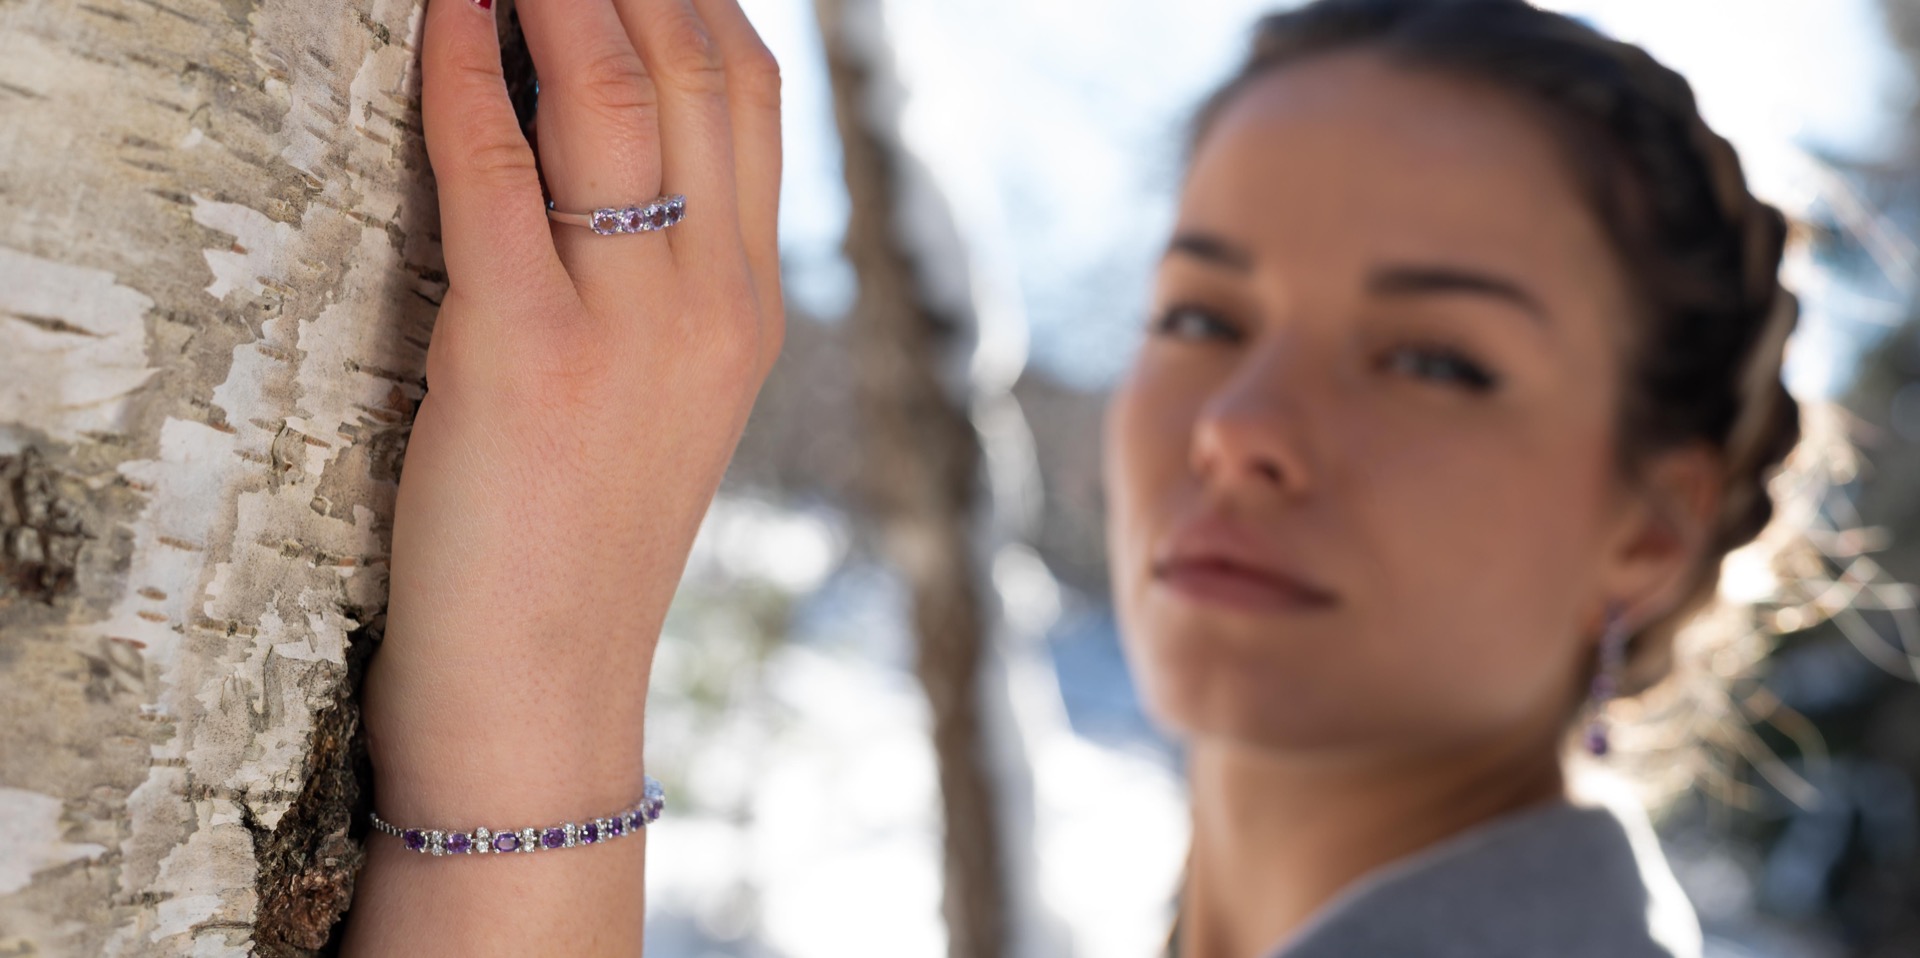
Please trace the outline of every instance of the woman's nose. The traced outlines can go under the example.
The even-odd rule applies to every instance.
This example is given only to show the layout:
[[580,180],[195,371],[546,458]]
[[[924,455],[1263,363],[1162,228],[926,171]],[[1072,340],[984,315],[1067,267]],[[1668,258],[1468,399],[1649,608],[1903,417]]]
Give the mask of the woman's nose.
[[1301,384],[1288,378],[1296,375],[1288,361],[1267,360],[1255,362],[1250,359],[1202,405],[1193,427],[1190,455],[1191,469],[1210,485],[1227,487],[1246,486],[1252,492],[1299,496],[1311,487],[1299,397]]

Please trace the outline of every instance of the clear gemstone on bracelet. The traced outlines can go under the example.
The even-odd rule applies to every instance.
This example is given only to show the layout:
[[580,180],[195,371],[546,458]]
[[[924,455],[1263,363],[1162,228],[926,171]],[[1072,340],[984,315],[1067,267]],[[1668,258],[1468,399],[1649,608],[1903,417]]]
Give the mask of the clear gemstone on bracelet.
[[444,833],[437,830],[427,832],[427,851],[434,856],[441,856],[445,854]]
[[486,827],[478,827],[473,833],[474,849],[477,853],[484,854],[489,853],[493,850],[492,843],[492,833]]
[[531,827],[521,829],[518,836],[520,841],[519,850],[524,853],[532,853],[540,849],[539,829]]

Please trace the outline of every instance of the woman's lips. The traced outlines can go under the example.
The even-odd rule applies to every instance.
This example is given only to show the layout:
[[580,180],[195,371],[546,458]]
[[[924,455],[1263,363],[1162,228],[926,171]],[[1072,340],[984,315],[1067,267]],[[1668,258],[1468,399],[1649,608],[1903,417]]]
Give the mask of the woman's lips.
[[1256,612],[1310,611],[1328,609],[1335,603],[1331,596],[1287,579],[1216,558],[1168,562],[1155,570],[1155,579],[1190,601]]
[[1152,577],[1186,600],[1257,612],[1295,612],[1325,610],[1338,604],[1337,594],[1317,583],[1295,565],[1292,556],[1242,523],[1219,513],[1205,513],[1178,523],[1154,551]]

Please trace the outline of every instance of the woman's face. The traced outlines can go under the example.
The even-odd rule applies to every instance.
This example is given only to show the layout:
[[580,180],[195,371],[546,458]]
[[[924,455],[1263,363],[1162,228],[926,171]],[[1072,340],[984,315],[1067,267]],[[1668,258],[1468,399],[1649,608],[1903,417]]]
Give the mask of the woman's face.
[[[1145,346],[1108,408],[1105,450],[1113,581],[1130,659],[1152,712],[1177,732],[1299,750],[1388,742],[1397,747],[1446,747],[1523,728],[1556,728],[1573,700],[1622,534],[1613,439],[1628,301],[1614,254],[1549,133],[1521,101],[1469,82],[1393,66],[1369,53],[1319,57],[1263,77],[1234,100],[1201,143],[1184,190],[1172,241],[1158,270]],[[1234,565],[1292,577],[1302,588],[1274,586]]]

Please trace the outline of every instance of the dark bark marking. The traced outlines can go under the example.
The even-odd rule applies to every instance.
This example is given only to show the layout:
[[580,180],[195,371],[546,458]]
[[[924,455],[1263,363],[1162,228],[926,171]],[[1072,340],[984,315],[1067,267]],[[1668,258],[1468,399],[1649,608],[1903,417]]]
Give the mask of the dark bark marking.
[[[140,98],[148,103],[173,112],[184,114],[189,112],[186,107],[172,101],[156,97],[144,96]],[[163,65],[149,61],[148,65],[158,68]],[[131,59],[138,59],[138,54],[128,54]]]
[[157,12],[167,14],[194,25],[199,26],[207,25],[204,21],[188,14],[152,0],[137,0],[141,3],[151,8]]
[[37,448],[28,446],[17,455],[0,457],[0,599],[23,598],[48,605],[74,588],[81,549],[90,537],[82,522],[84,491],[77,481],[56,471]]
[[122,22],[131,22],[131,18],[123,13],[83,3],[77,5],[78,9],[103,17]]
[[56,317],[48,317],[16,313],[6,313],[0,315],[35,326],[46,331],[95,338],[99,338],[99,334]]
[[125,165],[148,172],[158,174],[172,174],[175,170],[168,165],[140,159],[119,158],[119,162]]

